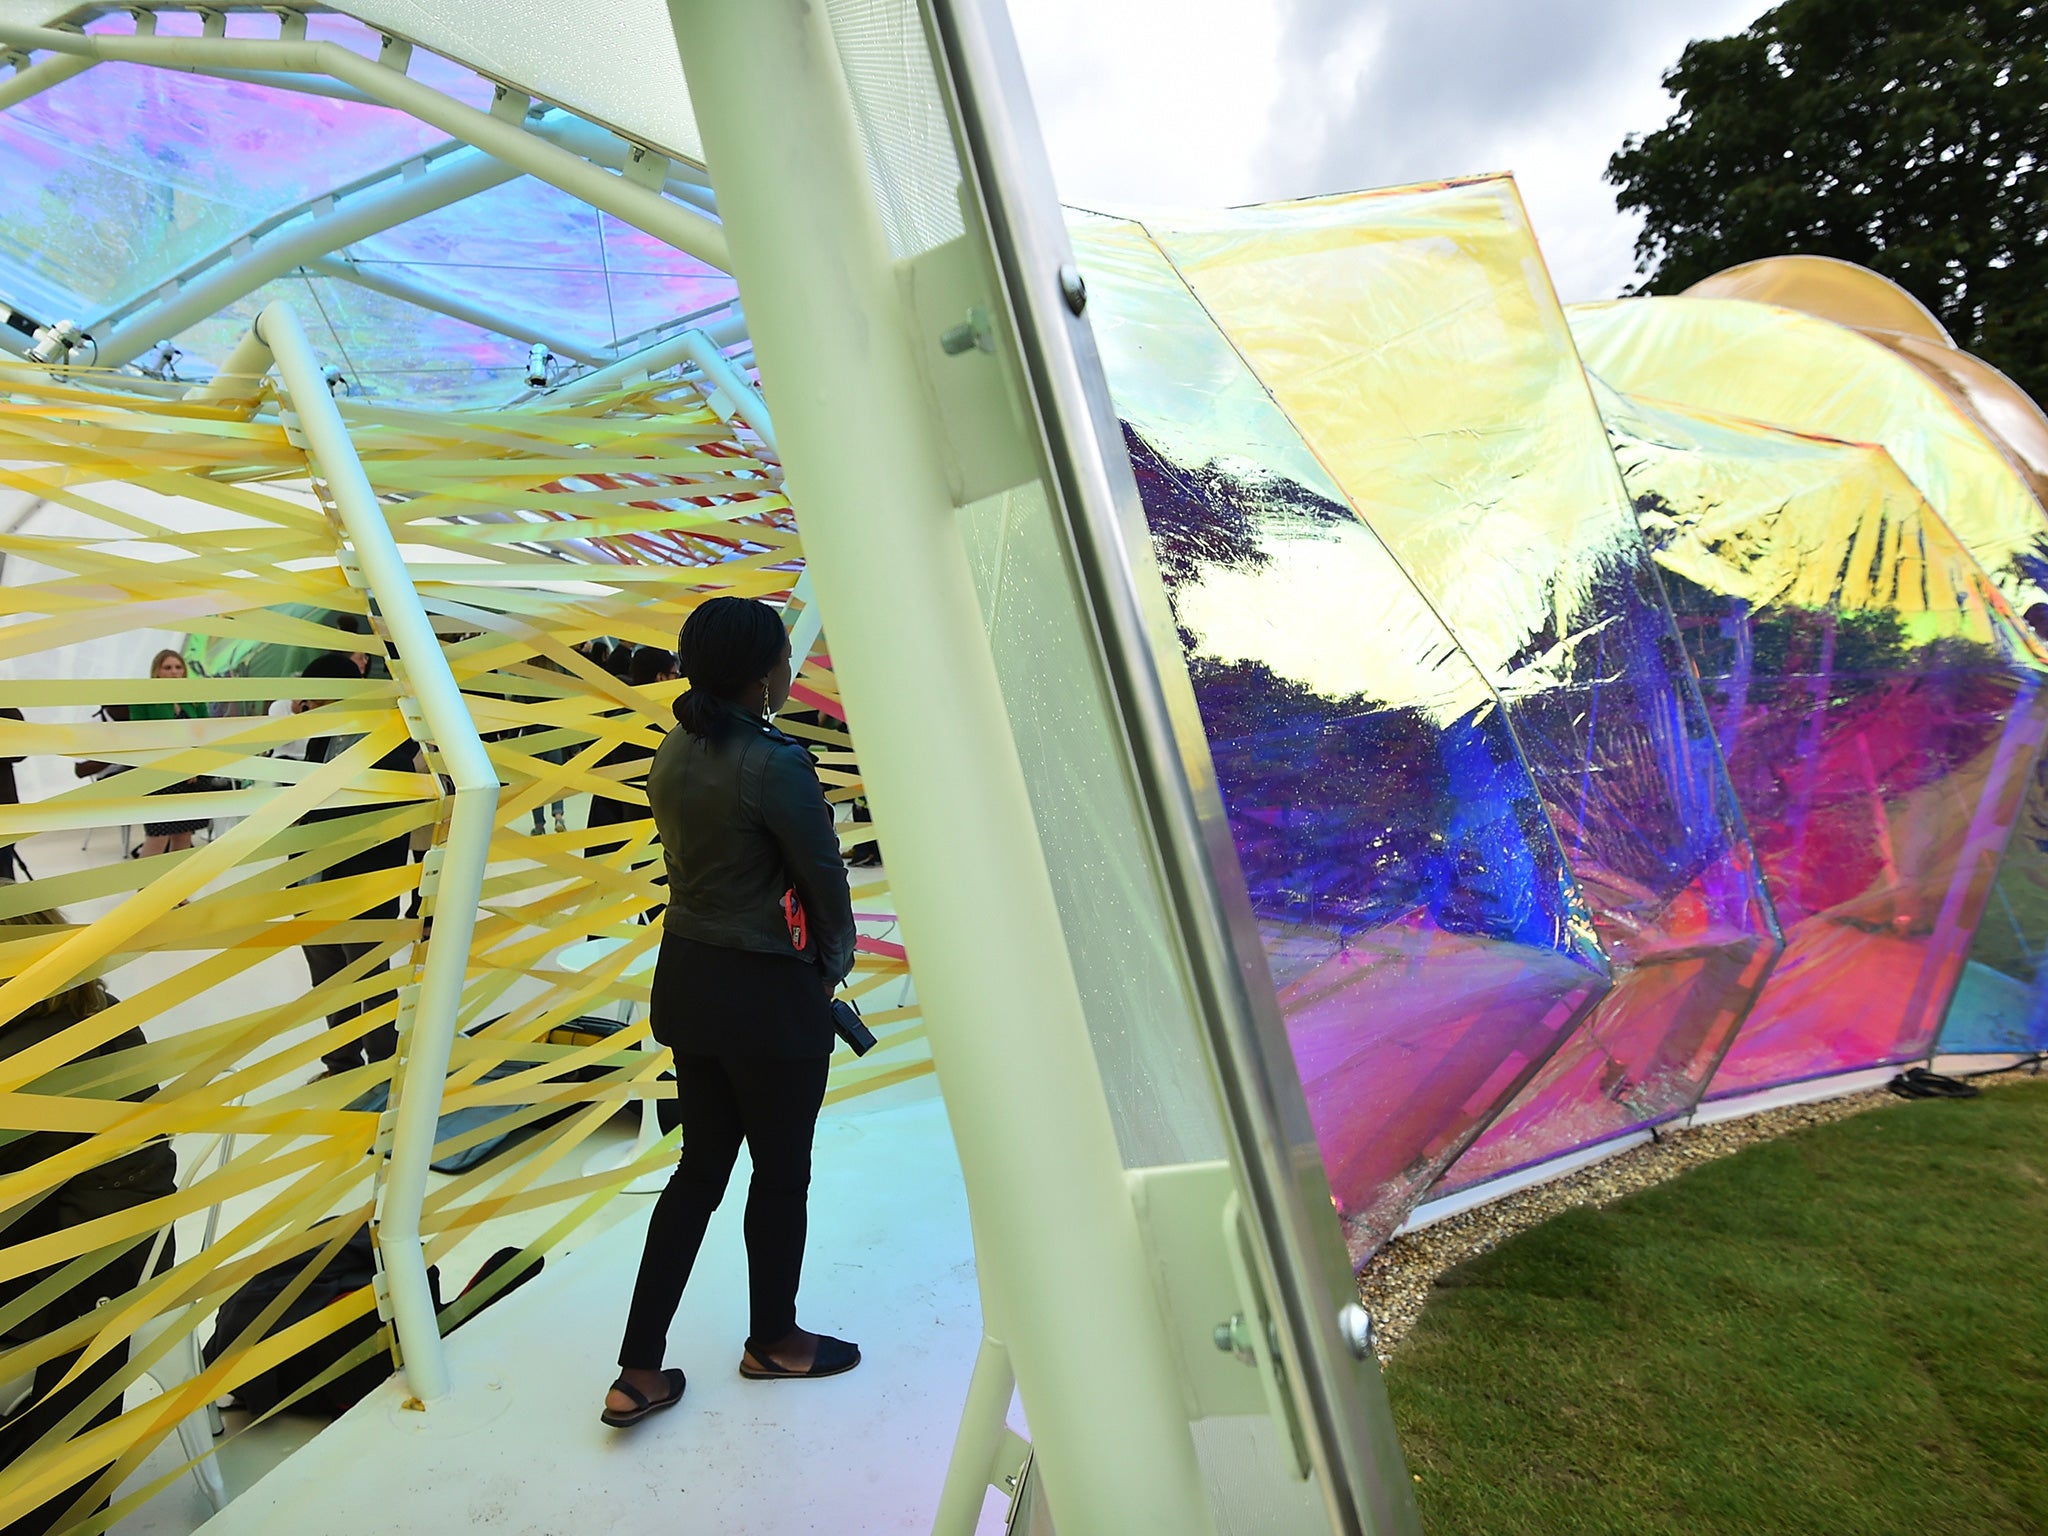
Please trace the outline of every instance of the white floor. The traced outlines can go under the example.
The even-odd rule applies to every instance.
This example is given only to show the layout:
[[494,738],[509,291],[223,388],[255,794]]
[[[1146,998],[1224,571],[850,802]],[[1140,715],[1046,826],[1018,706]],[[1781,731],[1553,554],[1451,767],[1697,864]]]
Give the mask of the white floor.
[[[683,1404],[623,1433],[598,1424],[651,1199],[632,1197],[635,1214],[548,1266],[546,1272],[448,1341],[460,1385],[452,1400],[425,1413],[403,1411],[396,1380],[317,1436],[204,1527],[207,1536],[346,1536],[488,1530],[510,1536],[568,1536],[630,1528],[695,1533],[928,1532],[979,1337],[979,1311],[964,1191],[943,1106],[926,1080],[887,1104],[857,1101],[819,1123],[802,1314],[805,1325],[858,1340],[865,1362],[848,1376],[812,1383],[746,1383],[735,1370],[747,1319],[742,1227],[745,1159],[714,1222],[670,1339],[670,1360],[691,1378]],[[1001,1531],[1003,1503],[991,1493],[980,1528]]]
[[[830,1109],[819,1126],[803,1321],[861,1342],[867,1361],[843,1380],[815,1383],[742,1383],[733,1370],[745,1330],[744,1159],[715,1222],[671,1340],[671,1356],[692,1378],[686,1403],[622,1436],[595,1418],[608,1381],[652,1195],[621,1194],[538,1278],[449,1340],[462,1391],[443,1411],[396,1415],[396,1382],[332,1426],[283,1415],[241,1435],[234,1411],[217,1455],[233,1503],[206,1528],[223,1533],[424,1532],[586,1533],[681,1517],[684,1532],[928,1531],[980,1332],[965,1195],[943,1108],[929,1077]],[[303,962],[291,954],[269,957],[235,977],[232,1001],[213,989],[162,1013],[147,1026],[153,1038],[204,1025],[260,996],[281,1001],[307,985]],[[560,1214],[552,1207],[499,1218],[464,1238],[442,1262],[444,1292],[453,1295],[492,1250],[533,1240]],[[191,1477],[180,1476],[115,1526],[111,1536],[188,1536],[212,1515]],[[85,849],[76,834],[38,836],[20,845],[33,871],[45,877],[120,858],[118,836],[104,831]],[[107,977],[116,995],[132,995],[192,962],[190,955],[147,953]],[[633,1121],[619,1115],[558,1176],[567,1178],[631,1145]],[[182,1460],[172,1437],[129,1477],[122,1494],[145,1488]],[[180,1253],[198,1249],[202,1215],[178,1222]],[[112,899],[70,907],[73,920],[98,917]],[[223,1208],[229,1222],[261,1196],[251,1191]],[[178,1138],[181,1161],[197,1157],[203,1138]],[[1001,1530],[1001,1503],[991,1495],[986,1530]],[[146,1379],[134,1389],[131,1406],[155,1392]]]

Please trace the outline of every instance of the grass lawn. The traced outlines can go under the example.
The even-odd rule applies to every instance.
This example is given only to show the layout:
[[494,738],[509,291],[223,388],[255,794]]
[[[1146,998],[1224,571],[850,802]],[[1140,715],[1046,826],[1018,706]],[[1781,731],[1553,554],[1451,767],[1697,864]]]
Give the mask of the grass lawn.
[[1575,1209],[1446,1274],[1387,1377],[1429,1536],[1549,1536],[1553,1533],[1708,1536],[1787,1532],[1850,1536],[1967,1536],[2048,1532],[2048,1081],[1991,1088],[1979,1100],[1906,1102],[1745,1150],[1602,1210]]

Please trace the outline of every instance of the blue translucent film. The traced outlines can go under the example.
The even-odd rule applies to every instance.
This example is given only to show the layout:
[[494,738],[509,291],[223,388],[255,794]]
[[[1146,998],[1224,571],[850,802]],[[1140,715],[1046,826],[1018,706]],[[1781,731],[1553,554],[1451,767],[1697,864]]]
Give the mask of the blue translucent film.
[[[1190,217],[1148,218],[1144,226],[1350,502],[1399,562],[1497,695],[1613,971],[1613,990],[1445,1178],[1452,1188],[1686,1112],[1698,1099],[1778,950],[1778,938],[1713,734],[1563,318],[1511,180],[1481,179]],[[1349,622],[1360,643],[1402,644],[1379,630],[1377,605],[1361,599]]]
[[1440,1170],[1537,1067],[1606,986],[1606,967],[1504,716],[1477,669],[1144,235],[1131,226],[1077,216],[1072,230],[1090,279],[1091,309],[1216,774],[1332,1186],[1358,1253],[1381,1243]]

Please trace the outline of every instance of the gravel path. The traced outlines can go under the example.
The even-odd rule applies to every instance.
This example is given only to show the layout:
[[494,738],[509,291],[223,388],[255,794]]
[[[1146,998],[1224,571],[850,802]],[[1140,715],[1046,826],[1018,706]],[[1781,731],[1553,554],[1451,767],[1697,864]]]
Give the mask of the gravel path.
[[[1555,1182],[1536,1186],[1444,1220],[1418,1232],[1394,1238],[1362,1271],[1358,1281],[1360,1300],[1373,1320],[1377,1353],[1383,1365],[1391,1359],[1424,1310],[1438,1275],[1567,1210],[1579,1206],[1603,1206],[1748,1146],[1806,1128],[1835,1122],[1868,1110],[1903,1102],[1882,1088],[1818,1102],[1794,1105],[1694,1128],[1665,1128],[1659,1140],[1633,1148]],[[2036,1071],[2024,1066],[1968,1079],[1980,1088],[2033,1079]]]

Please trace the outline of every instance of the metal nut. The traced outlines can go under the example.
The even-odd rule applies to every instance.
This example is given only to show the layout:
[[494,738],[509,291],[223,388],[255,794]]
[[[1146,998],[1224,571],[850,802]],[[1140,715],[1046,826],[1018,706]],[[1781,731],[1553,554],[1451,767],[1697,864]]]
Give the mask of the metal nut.
[[1371,1315],[1358,1303],[1350,1303],[1340,1309],[1337,1317],[1340,1333],[1355,1359],[1364,1360],[1373,1355],[1374,1331]]
[[1071,313],[1078,317],[1083,313],[1087,298],[1085,282],[1079,270],[1071,263],[1061,265],[1058,274],[1059,283],[1064,300]]

